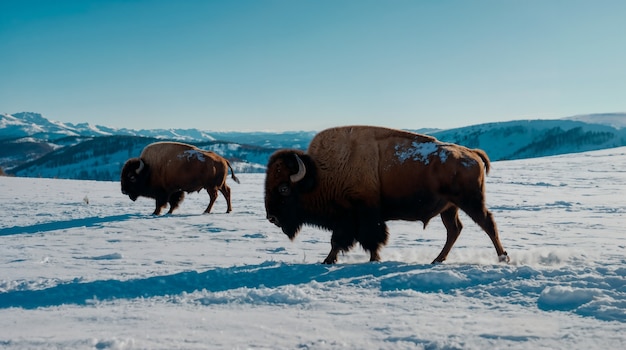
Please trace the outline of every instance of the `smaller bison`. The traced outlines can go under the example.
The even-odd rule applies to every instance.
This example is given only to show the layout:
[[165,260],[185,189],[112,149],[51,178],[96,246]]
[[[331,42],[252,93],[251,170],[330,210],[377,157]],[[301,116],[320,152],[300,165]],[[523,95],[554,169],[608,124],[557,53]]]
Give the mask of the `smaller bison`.
[[162,209],[169,203],[170,207],[168,214],[173,212],[184,198],[185,192],[190,193],[206,189],[210,197],[210,202],[204,213],[210,212],[218,196],[218,190],[223,194],[227,202],[227,213],[232,212],[231,199],[231,191],[226,182],[229,168],[235,182],[240,183],[230,164],[227,160],[211,151],[206,151],[190,145],[174,142],[156,142],[145,147],[139,158],[131,158],[125,164],[121,172],[121,189],[123,194],[128,195],[130,199],[134,201],[140,196],[156,199],[156,208],[152,215],[159,215]]

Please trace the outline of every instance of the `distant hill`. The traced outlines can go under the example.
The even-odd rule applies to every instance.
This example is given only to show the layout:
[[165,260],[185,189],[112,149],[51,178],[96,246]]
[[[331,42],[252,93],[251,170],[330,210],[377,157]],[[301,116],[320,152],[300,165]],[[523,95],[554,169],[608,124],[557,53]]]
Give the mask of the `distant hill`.
[[[143,148],[149,144],[160,140],[159,139],[134,136],[102,136],[87,139],[71,146],[59,148],[40,157],[29,161],[11,169],[10,173],[18,176],[73,179],[117,181],[124,163],[130,158],[139,156]],[[236,172],[261,172],[265,170],[264,164],[275,149],[266,148],[219,141],[206,141],[193,144],[203,149],[214,151],[230,160]]]
[[[169,140],[186,142],[222,155],[231,161],[236,172],[264,172],[269,156],[276,150],[282,148],[295,148],[305,150],[316,131],[300,131],[276,133],[266,132],[213,132],[194,129],[167,129],[145,130],[117,129],[84,123],[74,124],[51,121],[37,113],[17,113],[12,115],[0,113],[0,169],[11,175],[33,177],[118,181],[121,168],[127,159],[139,155],[144,146],[156,141]],[[558,120],[527,120],[482,124],[447,130],[430,129],[413,131],[432,135],[443,141],[484,149],[493,161],[536,157],[617,147],[626,145],[626,113],[612,113],[575,116]]]
[[[617,147],[626,145],[626,128],[617,128],[604,124],[594,124],[567,118],[559,120],[526,120],[483,124],[460,128],[435,132],[431,134],[443,141],[461,144],[471,148],[480,148],[486,151],[492,160],[505,160],[540,157],[559,154],[583,152],[593,150]],[[626,113],[621,117],[626,122]]]
[[617,129],[626,128],[626,113],[604,113],[602,114],[596,114],[580,115],[564,118],[567,120],[571,120],[584,122],[590,124],[598,124],[610,126]]
[[136,130],[123,128],[119,129],[85,123],[76,124],[51,121],[37,113],[27,112],[11,114],[0,114],[0,140],[30,137],[40,140],[53,141],[69,137],[127,136],[135,136],[165,140],[175,140],[183,142],[227,141],[271,148],[306,148],[309,140],[313,137],[315,131],[299,131],[275,133],[267,132],[214,132],[195,129],[148,129]]
[[143,130],[117,129],[83,123],[79,124],[63,123],[49,120],[38,113],[25,112],[12,114],[0,114],[0,169],[17,176],[102,180],[117,180],[122,166],[128,158],[138,156],[143,148],[149,143],[169,140],[189,143],[208,150],[212,150],[230,160],[237,172],[263,172],[268,158],[277,148],[292,148],[305,149],[316,132],[308,131],[299,131],[279,133],[257,132],[246,133],[238,132],[211,132],[194,129],[167,129]]

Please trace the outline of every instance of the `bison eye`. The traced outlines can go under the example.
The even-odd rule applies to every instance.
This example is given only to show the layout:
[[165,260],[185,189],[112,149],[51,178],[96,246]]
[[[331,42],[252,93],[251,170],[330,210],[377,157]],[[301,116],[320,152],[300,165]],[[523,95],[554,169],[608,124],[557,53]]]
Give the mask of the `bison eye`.
[[289,185],[285,184],[281,184],[280,186],[279,184],[278,190],[279,194],[283,196],[287,196],[290,195],[291,191]]

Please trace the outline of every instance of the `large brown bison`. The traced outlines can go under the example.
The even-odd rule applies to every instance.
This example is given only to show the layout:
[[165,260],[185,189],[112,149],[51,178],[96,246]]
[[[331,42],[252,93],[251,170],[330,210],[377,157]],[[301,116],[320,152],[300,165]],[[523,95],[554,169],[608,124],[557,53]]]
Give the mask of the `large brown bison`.
[[162,209],[169,203],[170,207],[168,214],[173,212],[184,198],[185,192],[189,193],[206,189],[210,197],[210,202],[204,213],[210,212],[218,196],[218,190],[223,194],[227,202],[227,212],[232,212],[231,199],[231,192],[226,180],[230,168],[233,180],[239,183],[238,179],[235,175],[229,162],[213,152],[202,150],[190,145],[174,142],[156,142],[145,147],[139,158],[130,158],[125,164],[121,172],[121,187],[122,193],[128,195],[130,199],[134,201],[140,196],[156,199],[156,208],[152,215],[159,215]]
[[331,250],[323,263],[330,264],[335,263],[339,252],[349,250],[357,242],[370,253],[370,261],[379,261],[379,248],[386,243],[388,236],[386,220],[421,220],[425,227],[432,217],[440,215],[447,230],[447,239],[444,247],[433,263],[444,261],[463,228],[458,216],[459,208],[469,215],[489,236],[501,261],[510,261],[500,241],[497,228],[491,213],[486,209],[484,199],[484,178],[491,164],[484,151],[441,142],[432,137],[404,131],[371,126],[353,126],[328,129],[317,134],[311,142],[306,153],[298,150],[279,150],[269,158],[265,186],[265,205],[268,220],[278,226],[292,240],[297,234],[304,223],[332,231]]

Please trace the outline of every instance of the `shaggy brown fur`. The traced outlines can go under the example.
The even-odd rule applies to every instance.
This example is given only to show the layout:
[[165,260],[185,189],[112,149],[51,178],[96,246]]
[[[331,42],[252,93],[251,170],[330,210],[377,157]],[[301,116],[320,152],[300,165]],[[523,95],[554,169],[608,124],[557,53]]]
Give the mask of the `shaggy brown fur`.
[[168,214],[173,212],[184,198],[185,192],[189,193],[206,189],[211,201],[204,212],[210,212],[218,196],[218,190],[223,194],[227,202],[227,212],[232,212],[230,187],[225,182],[230,168],[233,180],[240,183],[227,160],[213,152],[201,150],[193,146],[175,142],[158,142],[149,145],[143,150],[139,158],[132,158],[127,161],[121,172],[121,181],[122,193],[127,195],[134,201],[140,196],[156,199],[156,208],[152,215],[159,215],[162,209],[169,203],[170,207]]
[[[399,130],[365,126],[330,128],[315,135],[306,153],[295,150],[281,150],[272,155],[268,163],[265,190],[265,201],[268,220],[282,228],[283,232],[293,239],[304,223],[332,231],[331,250],[324,263],[335,263],[339,251],[347,251],[358,241],[370,254],[370,261],[379,261],[379,248],[386,243],[388,234],[385,222],[389,220],[421,220],[425,227],[432,217],[440,215],[447,230],[447,240],[440,254],[432,263],[444,261],[463,228],[457,213],[459,209],[463,210],[488,234],[501,260],[508,260],[507,254],[500,242],[497,228],[491,213],[486,209],[484,201],[484,178],[491,165],[485,151],[440,142],[432,137]],[[303,178],[294,182],[291,177],[304,168],[306,172]]]

